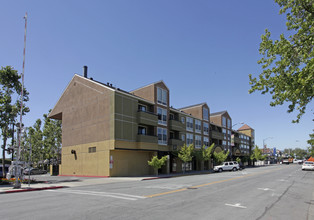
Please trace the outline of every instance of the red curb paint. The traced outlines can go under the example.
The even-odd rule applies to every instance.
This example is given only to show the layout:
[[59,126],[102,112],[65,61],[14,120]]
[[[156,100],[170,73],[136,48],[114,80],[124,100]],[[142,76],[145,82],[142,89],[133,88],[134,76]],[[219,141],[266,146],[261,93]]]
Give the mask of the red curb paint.
[[57,176],[71,177],[86,177],[101,178],[109,178],[109,176],[94,176],[80,175],[59,175]]
[[32,191],[37,191],[50,189],[54,189],[65,188],[62,186],[55,186],[53,187],[48,187],[36,188],[28,189],[14,190],[10,190],[2,192],[0,192],[0,194],[9,193],[25,192]]

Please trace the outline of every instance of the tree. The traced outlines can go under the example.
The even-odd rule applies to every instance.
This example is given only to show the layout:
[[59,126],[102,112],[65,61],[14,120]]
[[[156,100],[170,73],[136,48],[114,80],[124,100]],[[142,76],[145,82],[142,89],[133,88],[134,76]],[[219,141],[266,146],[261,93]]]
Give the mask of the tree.
[[203,144],[203,146],[201,150],[202,150],[202,157],[203,161],[209,161],[211,159],[212,155],[212,151],[215,145],[215,143],[212,144],[212,145],[206,148]]
[[[38,163],[43,160],[43,137],[43,133],[41,129],[42,121],[38,118],[33,126],[34,127],[29,127],[26,132],[23,145],[24,145],[24,149],[28,149],[30,147],[32,148],[31,161],[36,167],[40,164]],[[23,153],[23,157],[25,161],[29,161],[29,152],[30,151],[26,150]]]
[[217,164],[220,164],[226,160],[229,154],[229,150],[225,153],[222,151],[218,152],[220,153],[214,152],[214,157]]
[[[49,119],[46,113],[42,116],[44,117],[43,136],[43,151],[45,160],[47,160],[51,163],[52,161],[55,165],[60,159],[62,141],[62,129],[61,127],[62,125],[60,120]],[[51,111],[50,109],[49,112]]]
[[152,166],[155,170],[157,175],[158,175],[158,169],[159,169],[165,164],[168,159],[168,156],[166,155],[159,159],[158,158],[157,156],[153,156],[152,160],[150,161],[148,161],[148,165]]
[[[47,118],[47,114],[44,114],[43,124],[41,119],[37,119],[35,124],[31,127],[28,128],[25,136],[23,144],[25,149],[28,149],[31,144],[32,149],[32,153],[31,160],[35,167],[42,165],[41,164],[45,161],[51,164],[51,163],[56,164],[60,162],[61,156],[62,136],[61,121]],[[24,155],[23,156],[26,161],[28,161],[29,155],[28,151],[24,151]]]
[[[3,159],[4,159],[2,163],[4,168],[5,153],[6,149],[6,144],[9,137],[12,132],[9,127],[15,123],[17,117],[20,113],[21,104],[19,99],[18,99],[22,89],[22,85],[19,81],[20,77],[21,77],[16,70],[9,66],[5,67],[2,67],[0,71],[0,86],[1,84],[0,93],[0,126],[3,143],[2,147]],[[23,92],[23,101],[26,102],[28,101],[28,92],[24,87]],[[23,105],[22,114],[29,112],[29,108]],[[3,171],[3,178],[6,174]]]
[[307,155],[307,150],[299,148],[296,148],[292,150],[291,156],[295,157],[295,159],[302,159],[306,157]]
[[249,74],[251,88],[248,93],[252,93],[258,90],[263,94],[270,93],[273,99],[270,103],[271,106],[281,105],[285,103],[289,103],[288,110],[288,114],[296,110],[299,112],[296,118],[293,122],[299,122],[301,116],[305,113],[306,107],[312,100],[314,95],[314,79],[313,75],[314,69],[314,39],[313,35],[314,31],[314,7],[313,0],[274,0],[281,7],[280,14],[286,14],[287,21],[286,25],[288,30],[291,35],[287,38],[281,33],[280,39],[274,41],[270,39],[271,34],[266,28],[264,36],[262,34],[262,41],[260,45],[259,52],[263,56],[258,62],[262,67],[263,70],[258,79]]
[[254,149],[252,155],[251,153],[250,159],[253,160],[253,167],[254,165],[254,161],[260,160],[264,157],[262,157],[262,151],[258,148],[257,144]]
[[310,140],[307,141],[307,143],[311,146],[308,148],[310,156],[314,157],[314,133],[313,133],[308,136],[310,136]]
[[178,154],[178,156],[184,164],[184,168],[183,172],[185,172],[186,168],[186,163],[192,161],[193,158],[194,146],[193,144],[190,144],[188,147],[185,143],[183,147],[182,146]]

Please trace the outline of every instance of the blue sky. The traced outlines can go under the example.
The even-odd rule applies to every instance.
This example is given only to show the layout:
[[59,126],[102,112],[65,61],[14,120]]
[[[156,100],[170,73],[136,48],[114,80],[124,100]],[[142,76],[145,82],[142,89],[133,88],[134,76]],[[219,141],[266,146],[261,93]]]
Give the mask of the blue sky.
[[[24,26],[24,14],[28,12],[28,20],[25,75],[25,86],[30,93],[30,100],[27,104],[31,110],[23,119],[26,126],[31,126],[54,106],[75,73],[82,74],[82,67],[87,64],[89,76],[98,81],[109,82],[122,89],[129,91],[160,80],[164,81],[170,90],[170,102],[173,107],[178,108],[194,104],[205,102],[209,105],[211,112],[227,110],[235,124],[242,121],[255,129],[257,145],[261,147],[264,139],[268,146],[279,149],[300,147],[305,149],[313,126],[313,101],[309,106],[299,125],[290,123],[297,115],[287,113],[287,105],[276,107],[269,107],[270,95],[248,94],[249,86],[249,74],[257,75],[262,71],[257,62],[260,58],[258,51],[261,36],[267,27],[271,32],[273,39],[277,39],[280,33],[286,33],[285,16],[279,14],[279,6],[272,0],[242,0],[236,1],[188,0],[118,0],[112,1],[102,0],[96,1],[62,0],[48,1],[32,0],[26,1],[1,1],[0,25],[1,29],[0,40],[0,66],[10,65],[22,73]],[[234,128],[241,127],[237,124]]]

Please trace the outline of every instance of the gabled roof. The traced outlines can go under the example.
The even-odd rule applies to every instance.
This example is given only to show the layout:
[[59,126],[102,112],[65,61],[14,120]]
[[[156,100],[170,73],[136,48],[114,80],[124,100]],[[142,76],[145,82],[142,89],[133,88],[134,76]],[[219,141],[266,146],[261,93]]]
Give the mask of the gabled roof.
[[153,104],[155,104],[148,100],[147,100],[135,95],[123,90],[122,89],[113,87],[112,84],[107,83],[107,84],[97,81],[91,78],[87,78],[79,75],[78,74],[74,74],[74,75],[63,92],[59,99],[55,105],[52,110],[49,114],[48,117],[51,118],[54,116],[59,117],[59,113],[55,111],[61,99],[64,95],[67,90],[68,90],[70,85],[73,80],[77,77],[84,80],[91,82],[105,88],[115,92],[119,93],[136,98],[136,99],[140,100]]
[[243,130],[247,130],[252,129],[253,130],[251,127],[246,124],[243,125],[243,126],[236,130],[239,130],[237,131]]
[[212,113],[209,115],[212,116],[222,115],[226,113],[228,114],[229,113],[225,110],[223,111]]
[[202,106],[206,105],[208,107],[207,103],[205,102],[197,104],[194,105],[191,105],[186,107],[178,108],[180,110],[191,108]]
[[153,83],[151,83],[145,86],[132,90],[129,92],[131,93],[137,90],[142,89],[146,87],[154,85],[159,83],[163,83],[164,85],[168,90],[169,92],[169,89],[166,85],[163,80],[158,81]]

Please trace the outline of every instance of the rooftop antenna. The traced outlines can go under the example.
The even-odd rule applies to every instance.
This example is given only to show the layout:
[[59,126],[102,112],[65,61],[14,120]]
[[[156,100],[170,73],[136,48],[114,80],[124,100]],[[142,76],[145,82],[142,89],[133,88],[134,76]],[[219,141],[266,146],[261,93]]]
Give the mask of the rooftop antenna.
[[21,178],[19,178],[21,174],[21,169],[20,164],[21,166],[20,157],[20,149],[22,133],[22,129],[23,125],[22,122],[23,108],[24,90],[24,78],[25,64],[25,60],[26,42],[27,24],[27,12],[26,12],[24,17],[25,21],[24,41],[23,60],[23,67],[21,76],[22,80],[21,94],[20,109],[20,119],[18,135],[18,148],[16,152],[15,171],[15,181],[14,188],[21,188],[21,184],[19,180]]

